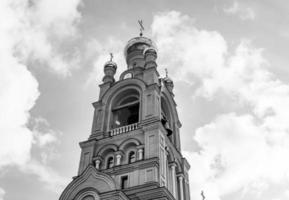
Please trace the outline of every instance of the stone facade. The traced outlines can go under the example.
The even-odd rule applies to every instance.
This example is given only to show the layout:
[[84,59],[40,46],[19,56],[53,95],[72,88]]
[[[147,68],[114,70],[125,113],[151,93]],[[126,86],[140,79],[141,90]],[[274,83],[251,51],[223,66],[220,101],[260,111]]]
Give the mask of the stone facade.
[[151,199],[190,200],[188,172],[190,166],[181,153],[179,130],[181,126],[178,116],[173,91],[173,81],[168,77],[160,78],[157,69],[157,49],[151,40],[145,37],[137,37],[130,40],[125,47],[125,58],[127,62],[127,70],[122,73],[118,82],[114,77],[118,65],[111,60],[105,64],[103,81],[100,85],[99,101],[93,103],[94,111],[94,116],[91,134],[86,141],[80,143],[81,153],[78,174],[66,188],[60,196],[60,200],[67,200],[128,199],[142,200]]

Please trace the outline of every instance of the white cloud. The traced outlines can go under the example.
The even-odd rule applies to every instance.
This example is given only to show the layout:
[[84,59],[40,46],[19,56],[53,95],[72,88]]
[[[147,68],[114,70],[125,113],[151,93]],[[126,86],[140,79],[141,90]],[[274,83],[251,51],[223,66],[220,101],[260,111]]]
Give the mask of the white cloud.
[[34,118],[29,122],[31,123],[32,131],[34,135],[35,143],[41,147],[43,147],[52,143],[58,142],[57,141],[57,135],[61,134],[60,133],[50,128],[50,126],[49,122],[45,119],[41,117],[36,117],[38,118]]
[[43,183],[45,183],[43,187],[55,193],[60,194],[64,188],[69,182],[70,180],[67,179],[61,176],[55,172],[55,170],[46,165],[34,159],[31,159],[27,164],[20,167],[20,170],[24,173],[33,174],[37,175],[38,179]]
[[27,63],[27,62],[31,63],[35,62],[41,66],[48,66],[52,71],[65,76],[70,74],[70,68],[74,68],[78,60],[77,56],[72,56],[72,61],[65,58],[67,53],[78,55],[71,50],[68,50],[64,53],[60,50],[67,40],[71,41],[75,37],[77,36],[76,22],[81,18],[77,8],[80,3],[80,0],[76,0],[70,1],[66,0],[62,1],[51,0],[29,1],[28,0],[22,1],[9,1],[5,0],[0,2],[1,20],[1,30],[3,34],[1,38],[1,42],[15,48],[10,50],[14,53],[21,62]]
[[4,200],[5,191],[1,188],[0,189],[0,200]]
[[[173,11],[165,13],[161,13],[154,17],[152,31],[159,50],[159,63],[168,67],[173,76],[178,81],[182,81],[196,85],[196,90],[190,93],[195,98],[204,97],[211,100],[215,100],[219,98],[226,98],[228,102],[242,108],[242,112],[233,112],[220,114],[212,121],[197,129],[194,138],[201,148],[200,152],[185,152],[191,164],[190,176],[192,199],[200,198],[200,191],[204,189],[208,199],[226,199],[226,195],[237,194],[234,199],[241,199],[249,196],[249,199],[272,199],[265,195],[265,191],[273,190],[274,186],[287,184],[289,180],[289,162],[287,158],[289,151],[289,126],[287,122],[289,115],[289,86],[276,78],[267,68],[268,63],[262,54],[262,49],[254,48],[249,40],[242,40],[236,48],[230,48],[220,33],[211,31],[200,30],[193,25],[193,20],[188,16]],[[279,200],[285,200],[284,194],[285,190],[280,189]],[[188,116],[191,112],[188,108],[188,113],[183,113]],[[228,49],[233,49],[231,53]]]
[[230,6],[223,9],[224,12],[228,15],[236,15],[242,20],[254,20],[256,16],[255,11],[251,8],[239,3],[240,2],[234,1]]
[[[79,0],[53,1],[49,0],[31,1],[30,0],[20,1],[4,0],[0,2],[0,104],[0,169],[10,166],[16,166],[20,169],[28,169],[22,171],[25,173],[33,173],[42,181],[58,185],[61,178],[56,175],[48,166],[43,165],[43,162],[36,161],[32,156],[31,151],[33,145],[37,145],[41,151],[45,153],[45,147],[49,144],[55,143],[56,139],[54,134],[50,131],[39,132],[34,132],[27,127],[27,123],[31,118],[29,111],[33,108],[40,93],[38,89],[38,82],[28,69],[28,64],[37,63],[48,67],[53,71],[59,74],[64,75],[68,75],[72,64],[63,58],[65,57],[58,49],[60,45],[56,40],[66,40],[63,38],[74,38],[76,33],[75,23],[80,17],[77,7],[80,2]],[[0,198],[3,198],[4,191],[1,190]],[[49,175],[52,179],[48,180]]]
[[114,75],[115,80],[118,80],[121,72],[122,72],[126,69],[126,65],[125,60],[123,57],[123,52],[125,44],[124,42],[120,40],[113,37],[109,37],[108,39],[104,41],[100,41],[95,39],[90,40],[87,44],[86,50],[88,58],[89,57],[93,57],[93,70],[86,84],[89,84],[93,82],[98,83],[102,83],[102,79],[104,76],[104,71],[103,73],[105,63],[110,60],[110,53],[113,53],[113,60],[117,65],[117,70],[115,76]]
[[0,137],[0,167],[11,164],[19,164],[17,165],[25,164],[26,161],[30,159],[30,153],[33,137],[32,133],[25,125],[29,117],[29,110],[34,106],[35,102],[39,95],[38,88],[38,83],[25,66],[16,62],[9,54],[5,55],[1,53],[1,57],[3,55],[3,59],[0,59],[0,71],[1,77],[0,81],[1,89],[0,107],[1,111],[0,120],[1,121],[0,128],[1,132]]
[[189,17],[173,11],[174,12],[165,13],[155,16],[152,26],[152,33],[159,50],[158,54],[160,63],[164,66],[168,67],[170,72],[179,80],[187,80],[191,85],[192,81],[188,75],[194,73],[197,77],[207,76],[218,71],[218,68],[222,67],[224,63],[224,57],[227,53],[227,46],[225,40],[219,33],[200,30],[194,27],[193,23]]

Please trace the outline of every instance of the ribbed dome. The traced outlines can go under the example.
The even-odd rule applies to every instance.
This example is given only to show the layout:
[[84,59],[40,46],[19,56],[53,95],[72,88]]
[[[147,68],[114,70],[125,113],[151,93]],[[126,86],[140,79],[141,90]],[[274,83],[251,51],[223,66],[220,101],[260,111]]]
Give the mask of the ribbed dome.
[[117,66],[117,64],[111,60],[107,62],[106,62],[104,66],[104,72],[105,76],[103,78],[103,82],[113,82],[115,81],[114,76],[116,72]]
[[128,42],[124,50],[124,55],[127,61],[136,55],[143,55],[145,49],[153,48],[156,52],[156,47],[152,40],[148,38],[144,37],[135,37],[128,41]]
[[104,69],[108,67],[111,67],[115,69],[116,71],[117,67],[117,64],[115,62],[111,61],[107,61],[104,66]]
[[145,45],[142,47],[146,47],[144,48],[143,49],[143,50],[148,47],[151,47],[156,48],[155,45],[151,39],[144,37],[135,37],[128,41],[128,42],[125,48],[124,53],[126,57],[128,53],[129,48],[135,45]]
[[156,54],[157,52],[155,48],[156,47],[147,47],[149,48],[145,48],[143,54],[150,53]]

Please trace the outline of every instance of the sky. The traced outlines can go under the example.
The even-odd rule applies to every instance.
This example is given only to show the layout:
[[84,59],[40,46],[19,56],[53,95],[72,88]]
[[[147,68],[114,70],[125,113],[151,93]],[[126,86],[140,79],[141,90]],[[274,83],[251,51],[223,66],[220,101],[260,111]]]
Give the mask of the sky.
[[79,142],[87,139],[91,131],[93,108],[91,103],[98,100],[98,86],[103,76],[103,64],[109,60],[109,52],[114,52],[114,61],[118,63],[117,77],[126,67],[123,51],[127,41],[140,33],[137,20],[142,19],[145,27],[144,35],[152,39],[156,43],[158,50],[158,70],[163,77],[166,67],[175,84],[174,91],[182,127],[180,134],[183,153],[191,165],[190,176],[191,200],[201,199],[201,189],[208,200],[285,200],[289,199],[289,59],[289,11],[288,2],[279,0],[179,0],[60,0],[0,0],[0,200],[47,200],[58,199],[62,191],[77,173],[80,154]]

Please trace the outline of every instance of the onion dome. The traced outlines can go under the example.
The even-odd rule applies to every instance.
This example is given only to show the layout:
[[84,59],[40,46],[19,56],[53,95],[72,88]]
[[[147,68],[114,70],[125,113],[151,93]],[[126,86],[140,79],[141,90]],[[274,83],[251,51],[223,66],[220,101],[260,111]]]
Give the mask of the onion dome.
[[103,78],[103,82],[111,82],[113,83],[115,81],[114,76],[116,72],[117,68],[117,64],[116,63],[112,61],[112,53],[111,55],[111,60],[105,63],[104,68],[104,72],[105,76]]
[[156,49],[155,45],[151,39],[144,37],[135,37],[128,41],[128,42],[125,48],[124,53],[126,59],[127,65],[128,63],[128,68],[132,68],[137,66],[144,67],[144,52],[147,48],[148,51],[146,52],[149,53],[153,51],[156,53]]
[[147,62],[147,60],[151,60],[155,61],[157,57],[157,49],[156,51],[155,47],[149,47],[145,49],[144,49],[143,53]]
[[144,50],[143,54],[145,55],[146,54],[157,54],[157,52],[155,48],[156,47],[149,47],[145,49]]

